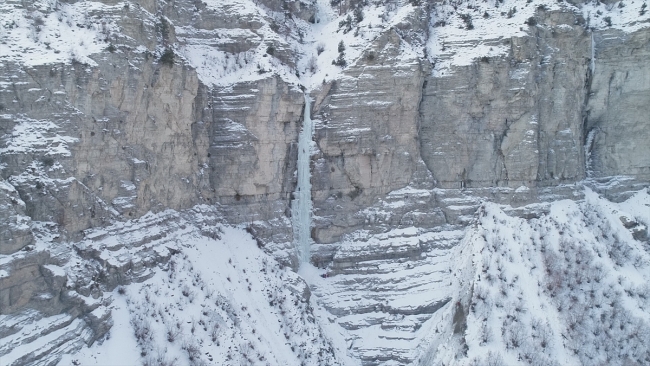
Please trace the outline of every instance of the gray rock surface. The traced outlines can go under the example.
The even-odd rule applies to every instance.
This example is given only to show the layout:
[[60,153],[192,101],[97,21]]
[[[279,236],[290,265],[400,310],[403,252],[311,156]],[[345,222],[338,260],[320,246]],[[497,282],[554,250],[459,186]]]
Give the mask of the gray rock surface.
[[647,141],[650,137],[650,116],[648,112],[648,101],[650,101],[650,66],[647,61],[650,54],[650,35],[646,28],[638,31],[627,34],[614,30],[605,30],[594,33],[595,68],[590,85],[587,109],[587,117],[584,128],[587,134],[591,134],[588,149],[590,156],[589,168],[594,176],[628,175],[647,181],[650,176],[650,145]]
[[[416,6],[394,25],[383,29],[342,72],[311,92],[313,110],[305,111],[298,66],[309,53],[301,48],[303,32],[322,15],[315,1],[260,1],[253,10],[230,3],[144,1],[89,10],[87,27],[98,27],[102,18],[113,28],[105,33],[106,50],[90,56],[42,65],[27,65],[4,59],[0,64],[0,315],[13,325],[0,329],[0,338],[12,346],[31,343],[31,322],[53,317],[43,336],[59,333],[64,341],[40,349],[33,358],[17,359],[17,363],[56,362],[48,355],[73,350],[104,335],[110,326],[110,317],[103,312],[106,290],[151,277],[155,267],[171,258],[176,236],[191,224],[199,235],[219,235],[209,229],[218,221],[245,225],[260,247],[294,270],[298,265],[292,240],[290,203],[295,186],[297,139],[304,113],[310,113],[315,124],[312,178],[314,212],[312,261],[330,276],[312,290],[353,342],[370,329],[375,329],[381,347],[360,342],[350,348],[365,364],[410,363],[416,356],[399,342],[423,340],[419,330],[454,289],[436,281],[447,281],[448,252],[484,200],[513,205],[511,214],[529,219],[544,213],[544,206],[519,208],[530,203],[582,197],[581,181],[587,178],[601,191],[621,199],[650,180],[650,32],[647,27],[628,32],[612,29],[588,29],[577,9],[539,10],[524,35],[451,42],[445,52],[427,56],[425,43],[437,34],[429,28],[431,4]],[[442,74],[439,67],[464,49],[507,47],[507,53],[472,60],[468,65],[452,65]],[[251,75],[222,84],[216,83],[244,68],[259,53],[275,68],[269,71],[258,64]],[[400,304],[408,289],[435,293],[420,304]],[[12,1],[2,5],[46,12],[33,1]],[[362,5],[354,1],[341,1],[337,9],[342,15]],[[221,57],[230,61],[215,75],[209,64]],[[358,291],[364,293],[364,307],[349,308]],[[382,331],[404,330],[400,340],[387,339]],[[171,64],[160,61],[164,49],[175,50]],[[408,8],[412,6],[389,0],[386,9]],[[643,239],[648,230],[636,224],[634,236]],[[135,228],[119,226],[128,220],[140,220]],[[405,283],[396,283],[389,275],[398,271]],[[307,298],[309,288],[296,290]],[[196,54],[209,59],[197,64]],[[9,345],[0,354],[10,354]]]
[[532,27],[528,36],[501,40],[481,40],[485,43],[505,43],[511,52],[499,57],[485,57],[469,66],[454,67],[443,76],[427,78],[421,108],[420,140],[422,156],[438,185],[443,188],[544,186],[581,180],[585,176],[582,128],[589,60],[589,34],[573,14],[560,12],[540,12],[544,26]]
[[30,225],[32,219],[25,214],[26,205],[21,199],[14,187],[4,180],[0,180],[0,221],[4,223],[0,227],[0,240],[3,244],[0,247],[0,254],[11,254],[33,243],[34,240]]
[[398,58],[402,41],[396,32],[388,31],[376,40],[371,47],[356,64],[348,69],[341,78],[314,92],[316,101],[313,107],[313,117],[316,122],[314,139],[318,147],[318,153],[314,158],[312,191],[316,220],[313,236],[317,242],[330,243],[339,239],[346,227],[359,223],[351,214],[389,192],[409,185],[419,167],[418,124],[418,108],[421,97],[424,70],[421,62],[415,58],[401,63],[394,62]]

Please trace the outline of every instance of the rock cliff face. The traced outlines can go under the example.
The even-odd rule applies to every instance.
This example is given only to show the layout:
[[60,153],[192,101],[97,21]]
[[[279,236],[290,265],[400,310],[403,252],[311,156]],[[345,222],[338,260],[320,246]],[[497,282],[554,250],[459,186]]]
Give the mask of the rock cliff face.
[[529,187],[554,185],[577,181],[585,177],[582,125],[589,74],[590,41],[588,32],[579,24],[584,22],[580,15],[564,12],[539,12],[539,22],[545,26],[531,27],[527,36],[481,41],[488,44],[501,44],[509,49],[505,55],[494,57],[485,56],[468,66],[454,67],[444,75],[427,78],[421,110],[422,118],[420,130],[422,157],[440,187],[450,188],[506,186],[515,188],[523,185]]
[[388,32],[376,40],[370,49],[356,65],[352,66],[338,79],[326,85],[316,94],[315,117],[318,121],[314,138],[319,152],[314,158],[313,179],[313,197],[317,222],[313,238],[318,242],[329,243],[338,240],[345,227],[359,225],[359,219],[352,216],[356,211],[368,206],[376,199],[395,189],[402,188],[412,182],[419,167],[418,121],[424,70],[421,62],[415,58],[396,65],[393,61],[399,57],[400,37],[396,32]]
[[644,29],[625,34],[615,30],[605,30],[594,33],[593,40],[595,69],[589,87],[589,95],[584,128],[588,136],[589,167],[594,176],[629,175],[647,181],[648,175],[649,158],[647,141],[648,135],[648,120],[647,109],[640,106],[641,101],[647,101],[650,90],[648,81],[650,65],[642,60],[647,59],[650,41],[647,29]]
[[[582,185],[616,182],[622,200],[631,187],[645,187],[650,176],[650,30],[646,13],[614,5],[500,1],[496,5],[407,1],[282,1],[215,0],[206,2],[104,2],[8,1],[0,6],[10,19],[1,26],[0,63],[0,314],[20,325],[0,329],[0,338],[20,334],[28,322],[62,314],[49,330],[64,329],[67,341],[54,347],[56,356],[102,337],[111,325],[105,294],[118,286],[148,279],[176,253],[185,231],[211,237],[219,235],[205,228],[221,223],[244,225],[261,249],[284,265],[298,268],[291,228],[291,202],[296,182],[297,139],[305,112],[311,114],[315,128],[311,167],[313,208],[312,262],[331,277],[312,280],[314,293],[335,322],[345,330],[352,355],[367,364],[407,364],[419,358],[418,344],[429,339],[427,324],[458,290],[449,273],[456,269],[449,249],[456,247],[483,200],[512,205],[511,215],[529,219],[545,214],[544,207],[526,205],[565,198],[583,199]],[[16,357],[16,364],[57,360],[44,350],[36,359]],[[76,274],[75,261],[84,262],[88,280]],[[409,289],[424,294],[415,303],[405,300]],[[303,110],[306,90],[313,100],[311,110]],[[407,283],[400,287],[390,273]],[[608,22],[601,11],[611,11]]]

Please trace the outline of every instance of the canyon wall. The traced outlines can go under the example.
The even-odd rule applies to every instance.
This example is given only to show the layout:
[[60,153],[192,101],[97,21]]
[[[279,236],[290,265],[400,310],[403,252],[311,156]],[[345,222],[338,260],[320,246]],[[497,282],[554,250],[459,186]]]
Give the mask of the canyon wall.
[[[650,33],[644,25],[629,29],[589,28],[584,14],[572,9],[536,9],[534,19],[513,36],[473,36],[470,29],[463,40],[445,40],[436,53],[426,43],[443,38],[429,13],[433,4],[398,4],[411,12],[387,27],[375,25],[379,35],[358,49],[355,58],[328,79],[311,84],[312,109],[304,111],[303,60],[310,52],[302,37],[321,20],[315,1],[261,2],[266,16],[234,1],[222,3],[145,1],[136,3],[103,2],[86,9],[85,21],[67,20],[70,30],[96,29],[100,51],[86,55],[72,52],[66,60],[44,43],[42,52],[55,58],[50,62],[36,62],[10,50],[0,59],[0,295],[0,313],[7,315],[35,309],[47,315],[66,313],[85,317],[95,332],[88,343],[106,333],[108,318],[90,316],[98,307],[81,300],[74,293],[102,298],[91,282],[69,283],[66,276],[47,266],[65,265],[73,253],[102,264],[100,252],[72,247],[103,227],[171,210],[184,211],[206,204],[207,223],[245,224],[260,247],[294,269],[298,266],[292,241],[290,204],[296,181],[297,138],[305,112],[311,114],[315,126],[312,168],[313,230],[312,262],[337,274],[355,274],[352,264],[377,260],[417,260],[425,251],[456,245],[459,234],[438,237],[418,236],[409,231],[461,230],[468,225],[483,199],[518,206],[536,202],[582,197],[577,182],[593,179],[604,182],[617,175],[624,184],[647,184],[650,174]],[[111,280],[106,280],[106,264],[86,270],[98,288],[110,291],[119,284],[146,279],[145,269],[170,258],[142,249],[145,265],[128,262],[112,267]],[[417,248],[387,254],[383,245],[346,248],[354,234],[382,235],[404,229],[393,236],[418,241]],[[41,25],[63,15],[58,7],[79,5],[7,2],[4,7],[23,10],[36,39]],[[386,307],[386,313],[429,317],[448,299],[443,296],[416,308]],[[467,49],[486,49],[463,63],[453,61]],[[172,225],[175,217],[142,226]],[[338,11],[352,11],[356,3],[345,1]],[[329,310],[342,312],[333,300]],[[398,3],[389,1],[386,6],[394,10]],[[35,12],[52,17],[44,21]],[[173,49],[171,60],[163,55]],[[397,360],[413,361],[412,355]],[[378,360],[368,355],[368,364]]]

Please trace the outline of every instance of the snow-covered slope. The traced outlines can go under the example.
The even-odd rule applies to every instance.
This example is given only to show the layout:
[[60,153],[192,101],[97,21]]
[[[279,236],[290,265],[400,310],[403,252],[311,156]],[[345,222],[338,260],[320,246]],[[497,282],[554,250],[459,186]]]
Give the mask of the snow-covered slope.
[[[76,364],[139,363],[150,365],[175,364],[279,364],[296,365],[413,364],[501,365],[646,364],[650,359],[646,338],[650,333],[649,293],[650,253],[647,228],[650,223],[650,196],[646,188],[615,204],[585,186],[584,199],[559,201],[516,208],[484,201],[469,225],[461,231],[428,232],[409,229],[377,234],[357,233],[324,271],[307,265],[297,273],[281,266],[261,250],[245,229],[214,223],[207,208],[179,215],[167,211],[167,218],[152,216],[110,231],[89,232],[86,244],[77,244],[83,257],[103,258],[109,268],[119,268],[128,256],[159,252],[159,263],[140,273],[141,283],[121,285],[96,300],[95,319],[112,319],[112,329],[91,347],[76,352],[82,339],[90,339],[89,318],[77,319],[29,315],[3,318],[13,335],[3,338],[9,344],[22,344],[2,356],[4,360],[19,360],[34,349],[53,350],[52,356],[66,354],[58,365]],[[80,258],[72,258],[66,267],[49,267],[82,292],[84,288],[75,275]],[[41,337],[27,336],[36,329],[47,332]],[[60,344],[51,341],[64,335]]]
[[[114,329],[103,344],[63,358],[59,364],[64,365],[76,362],[83,365],[106,364],[109,356],[117,365],[132,362],[150,365],[255,364],[268,365],[339,364],[332,340],[325,334],[312,310],[314,303],[306,283],[288,268],[281,268],[273,259],[262,252],[244,228],[216,227],[216,239],[203,236],[186,235],[178,238],[178,252],[149,279],[142,283],[119,287],[110,295],[117,300],[111,306],[115,320]],[[121,355],[111,354],[114,349],[126,349]]]
[[[5,365],[41,364],[82,365],[130,364],[165,365],[241,364],[284,365],[319,364],[344,365],[355,364],[346,354],[344,341],[322,316],[318,316],[319,306],[305,281],[288,267],[284,267],[261,249],[245,228],[224,225],[209,207],[198,207],[188,212],[167,211],[100,230],[89,230],[84,241],[75,244],[73,248],[52,248],[51,243],[38,241],[31,253],[58,253],[59,257],[43,268],[61,288],[42,289],[43,305],[40,311],[24,311],[2,316],[0,358]],[[75,310],[70,314],[50,315],[57,305],[56,297],[77,299],[84,304],[82,314]],[[18,270],[12,262],[1,262],[3,279]]]
[[538,218],[526,219],[509,215],[506,208],[487,202],[479,211],[476,225],[468,229],[465,237],[455,251],[467,266],[455,274],[456,288],[462,289],[444,311],[445,315],[438,325],[444,335],[433,335],[430,340],[430,350],[421,357],[420,364],[499,365],[569,365],[579,364],[640,365],[650,362],[650,348],[646,339],[650,334],[649,298],[650,274],[650,250],[647,233],[650,199],[647,190],[641,191],[622,203],[612,203],[586,187],[585,199],[577,202],[565,200],[547,204]]

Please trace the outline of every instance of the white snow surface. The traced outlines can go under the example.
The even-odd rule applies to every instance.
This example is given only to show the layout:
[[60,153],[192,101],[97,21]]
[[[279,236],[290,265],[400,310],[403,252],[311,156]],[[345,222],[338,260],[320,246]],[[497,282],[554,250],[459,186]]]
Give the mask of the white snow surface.
[[[650,249],[647,236],[645,242],[634,239],[631,231],[623,225],[621,217],[626,216],[647,227],[650,210],[650,196],[645,189],[621,204],[609,202],[587,188],[584,201],[577,202],[566,200],[551,203],[549,213],[530,220],[508,216],[500,205],[486,203],[480,210],[477,225],[467,231],[465,238],[455,253],[464,265],[456,274],[455,286],[462,289],[454,301],[440,315],[441,320],[436,329],[447,335],[440,337],[432,335],[429,341],[429,350],[423,353],[420,364],[483,365],[604,365],[645,364],[650,362],[650,295]],[[466,311],[466,327],[454,332],[456,314],[460,314],[459,309]]]
[[14,7],[14,1],[3,1],[0,5],[0,11],[3,15],[0,24],[0,63],[10,61],[30,66],[59,63],[69,63],[73,61],[92,66],[98,65],[88,55],[103,51],[108,45],[103,41],[115,27],[109,19],[89,16],[90,12],[105,11],[112,7],[98,2],[84,1],[71,4],[64,3],[54,0],[40,0],[33,3],[35,10],[31,12],[23,7]]
[[[190,65],[195,68],[201,80],[208,85],[226,86],[241,82],[260,80],[274,74],[291,84],[299,84],[313,90],[324,82],[338,78],[345,69],[356,62],[378,37],[391,29],[402,28],[418,16],[419,8],[406,0],[395,2],[370,2],[362,6],[363,20],[356,21],[353,8],[341,14],[338,6],[332,6],[329,0],[315,0],[316,15],[313,23],[272,11],[253,0],[208,0],[204,5],[219,16],[241,18],[251,25],[250,29],[226,27],[211,29],[197,29],[191,26],[173,24],[178,43],[170,46]],[[650,26],[650,10],[641,15],[642,1],[604,3],[593,0],[575,6],[565,1],[541,0],[507,0],[491,2],[469,0],[435,3],[429,15],[429,29],[414,37],[402,38],[400,56],[394,62],[407,64],[418,58],[427,57],[435,66],[432,71],[437,76],[447,75],[453,66],[468,65],[481,56],[493,57],[510,52],[502,40],[529,34],[530,28],[525,22],[543,7],[548,11],[564,9],[582,14],[587,22],[586,27],[593,29],[618,29],[629,32]],[[103,12],[116,14],[129,3],[121,2],[112,5],[91,1],[77,2],[73,4],[61,3],[55,0],[38,0],[31,12],[13,5],[15,0],[0,3],[3,18],[0,22],[0,62],[9,61],[31,66],[75,61],[90,66],[95,66],[94,55],[106,50],[111,42],[119,42],[120,22],[112,16],[102,17]],[[339,56],[338,46],[341,41],[345,45],[344,58],[347,63],[346,68],[332,64]],[[474,29],[469,29],[462,17],[470,17]],[[142,8],[142,15],[149,14],[148,24],[157,18]],[[226,46],[233,43],[241,44],[234,52]],[[141,45],[133,48],[143,53],[147,49]],[[276,54],[268,54],[269,46],[273,46]],[[155,52],[162,52],[163,46],[159,45]]]
[[307,288],[305,282],[289,268],[281,268],[274,260],[259,249],[255,241],[243,228],[224,226],[218,228],[221,238],[214,239],[189,233],[181,237],[180,254],[173,256],[167,265],[157,270],[154,276],[142,283],[129,285],[114,291],[111,309],[115,323],[106,339],[78,353],[64,357],[59,364],[104,365],[110,364],[181,365],[213,364],[226,365],[252,364],[267,365],[339,364],[333,353],[341,353],[346,360],[345,349],[326,336],[313,312],[313,303],[306,301],[302,294]]
[[[353,258],[376,252],[376,246],[396,252],[447,237],[455,246],[430,250],[420,265],[378,260],[365,263],[367,274],[342,274],[321,278],[327,271],[304,264],[298,274],[281,267],[258,247],[243,227],[217,226],[218,238],[205,237],[188,228],[174,238],[180,253],[172,256],[168,264],[155,268],[153,278],[113,291],[111,308],[114,324],[107,338],[80,352],[65,356],[58,365],[68,365],[74,361],[84,365],[119,364],[181,365],[205,364],[316,365],[330,364],[357,365],[359,353],[369,358],[391,349],[415,360],[418,365],[587,365],[603,363],[620,366],[632,361],[642,365],[650,359],[650,296],[650,249],[647,236],[638,240],[633,237],[634,228],[650,226],[650,196],[646,188],[620,203],[612,203],[585,187],[585,199],[578,201],[564,200],[546,204],[537,218],[525,219],[508,214],[512,208],[487,202],[480,207],[474,223],[461,232],[423,232],[415,228],[396,229],[381,235],[360,236],[343,247],[336,256]],[[453,298],[423,323],[414,316],[399,315],[386,320],[386,309],[413,310],[449,296]],[[307,282],[314,290],[308,303],[303,300]],[[384,310],[356,311],[383,302]],[[120,253],[123,249],[105,247],[104,254]],[[412,289],[404,292],[399,283]],[[59,268],[51,269],[61,276]]]

